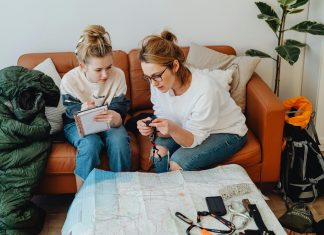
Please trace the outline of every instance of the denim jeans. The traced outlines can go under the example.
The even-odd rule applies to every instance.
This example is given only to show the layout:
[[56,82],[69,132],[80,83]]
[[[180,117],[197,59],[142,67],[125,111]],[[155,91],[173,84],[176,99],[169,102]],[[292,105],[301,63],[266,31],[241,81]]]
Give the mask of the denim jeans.
[[69,142],[77,148],[76,165],[75,170],[75,174],[83,180],[85,180],[91,170],[99,166],[100,162],[100,155],[101,151],[105,146],[109,160],[109,164],[110,170],[115,172],[126,171],[130,171],[131,167],[131,154],[130,150],[129,137],[123,125],[117,128],[112,128],[107,131],[101,132],[96,134],[92,134],[85,136],[82,139],[79,135],[75,123],[70,123],[64,126],[64,132],[65,136]]
[[[204,142],[197,146],[193,148],[184,148],[179,145],[171,138],[162,138],[158,137],[156,140],[156,144],[164,147],[169,150],[170,157],[170,161],[176,162],[183,170],[188,171],[192,171],[206,169],[217,163],[219,163],[231,157],[235,153],[242,148],[246,141],[246,136],[241,136],[234,134],[221,133],[219,134],[213,134],[208,137]],[[168,172],[168,160],[167,156],[163,156],[162,159],[155,157],[151,157],[157,173]]]

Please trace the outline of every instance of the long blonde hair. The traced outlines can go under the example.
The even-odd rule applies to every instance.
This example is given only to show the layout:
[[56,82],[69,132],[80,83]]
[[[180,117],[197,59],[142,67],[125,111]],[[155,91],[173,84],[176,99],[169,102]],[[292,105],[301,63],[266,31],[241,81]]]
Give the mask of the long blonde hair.
[[112,48],[110,36],[103,26],[99,25],[91,25],[87,27],[84,30],[76,47],[75,53],[80,63],[87,63],[89,57],[97,57],[101,58],[107,55],[108,54],[112,53]]
[[180,78],[182,84],[187,83],[189,79],[190,73],[189,69],[185,65],[185,56],[183,52],[180,47],[176,45],[177,37],[172,33],[168,31],[163,31],[160,36],[156,35],[151,35],[144,38],[141,49],[139,53],[139,59],[143,62],[157,64],[169,67],[171,70],[173,67],[173,61],[176,60],[179,62],[179,68],[177,72],[176,71],[176,76]]

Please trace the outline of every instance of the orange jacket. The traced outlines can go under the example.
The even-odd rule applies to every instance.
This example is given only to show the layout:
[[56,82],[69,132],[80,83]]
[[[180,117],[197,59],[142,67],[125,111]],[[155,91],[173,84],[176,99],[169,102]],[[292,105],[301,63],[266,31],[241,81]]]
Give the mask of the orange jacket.
[[[296,126],[301,126],[299,127],[305,128],[308,124],[312,114],[312,104],[308,99],[303,96],[298,96],[293,98],[287,99],[283,101],[284,106],[288,109],[285,115],[285,121],[289,124]],[[289,112],[292,108],[296,109],[296,113],[292,117],[288,116]]]

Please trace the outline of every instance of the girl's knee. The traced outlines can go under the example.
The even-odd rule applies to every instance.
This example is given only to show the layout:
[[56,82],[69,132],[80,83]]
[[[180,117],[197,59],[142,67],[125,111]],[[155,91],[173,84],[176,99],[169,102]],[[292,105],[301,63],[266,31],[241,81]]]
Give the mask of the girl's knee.
[[118,127],[120,128],[113,128],[110,130],[110,134],[106,136],[106,142],[107,144],[124,146],[124,145],[129,143],[129,137],[127,131],[122,127]]
[[112,136],[120,136],[118,137],[128,136],[128,134],[125,128],[123,127],[125,126],[121,126],[113,128],[112,128],[108,130],[108,133]]
[[103,143],[99,137],[94,137],[88,136],[79,140],[78,145],[78,150],[81,150],[89,152],[100,152],[103,147]]

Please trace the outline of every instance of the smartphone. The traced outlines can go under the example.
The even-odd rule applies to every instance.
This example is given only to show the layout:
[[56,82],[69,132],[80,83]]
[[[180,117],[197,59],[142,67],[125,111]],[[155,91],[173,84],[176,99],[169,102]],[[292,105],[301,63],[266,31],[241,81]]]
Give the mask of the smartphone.
[[206,201],[209,212],[221,216],[225,215],[227,213],[223,200],[221,196],[213,196],[211,197],[205,197]]

